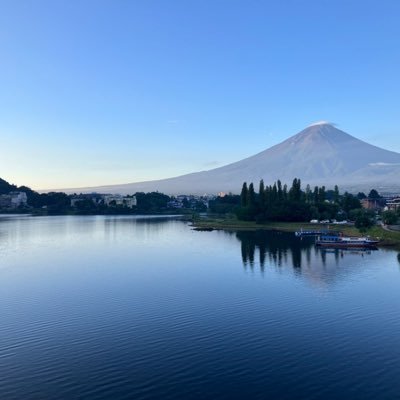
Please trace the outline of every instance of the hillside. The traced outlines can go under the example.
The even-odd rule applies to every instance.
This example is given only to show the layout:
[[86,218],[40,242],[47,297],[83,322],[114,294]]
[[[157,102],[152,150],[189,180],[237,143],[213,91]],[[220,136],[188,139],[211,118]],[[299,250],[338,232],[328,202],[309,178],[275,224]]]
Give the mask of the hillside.
[[7,194],[12,191],[17,189],[17,186],[10,184],[6,181],[0,178],[0,195],[3,194]]

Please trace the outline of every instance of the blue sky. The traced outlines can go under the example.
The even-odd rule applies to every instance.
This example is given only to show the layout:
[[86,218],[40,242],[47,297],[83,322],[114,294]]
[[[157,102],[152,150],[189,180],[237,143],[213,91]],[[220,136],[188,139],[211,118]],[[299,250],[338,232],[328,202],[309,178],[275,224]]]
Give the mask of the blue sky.
[[326,120],[337,123],[340,129],[378,146],[400,152],[400,46],[399,1],[283,0],[269,1],[201,0],[82,1],[0,0],[0,177],[17,184],[26,184],[36,189],[89,186],[164,178],[220,166],[247,157],[283,140],[315,121]]

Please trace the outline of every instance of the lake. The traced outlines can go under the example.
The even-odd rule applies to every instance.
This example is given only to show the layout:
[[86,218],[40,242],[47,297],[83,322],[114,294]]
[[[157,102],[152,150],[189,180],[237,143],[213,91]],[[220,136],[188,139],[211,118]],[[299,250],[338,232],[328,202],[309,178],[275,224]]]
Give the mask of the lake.
[[289,233],[271,232],[198,232],[176,217],[59,216],[55,217],[0,216],[0,398],[8,400],[93,399],[334,399],[399,399],[400,395],[400,268],[397,252],[389,250],[365,251],[328,251],[315,248],[311,238],[300,239]]

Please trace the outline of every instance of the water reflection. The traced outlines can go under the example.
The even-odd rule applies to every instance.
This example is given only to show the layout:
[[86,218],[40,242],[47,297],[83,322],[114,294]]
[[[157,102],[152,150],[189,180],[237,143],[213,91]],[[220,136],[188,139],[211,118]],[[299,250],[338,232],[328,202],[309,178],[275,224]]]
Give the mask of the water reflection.
[[400,303],[398,253],[388,250],[362,252],[316,249],[311,238],[299,241],[293,234],[276,232],[197,232],[187,223],[166,218],[97,216],[73,217],[0,218],[0,386],[3,399],[25,399],[82,398],[86,400],[153,399],[231,399],[235,398],[324,399],[341,397],[368,400],[398,398],[400,363],[400,321],[398,314]]
[[286,264],[288,263],[288,258],[291,257],[293,268],[301,268],[302,262],[302,251],[305,252],[306,258],[310,258],[309,252],[312,246],[312,242],[308,240],[299,241],[293,234],[284,232],[261,231],[242,231],[235,233],[241,244],[241,249],[242,259],[244,266],[254,267],[255,258],[257,253],[259,258],[259,262],[261,269],[265,268],[266,258],[274,265],[281,266],[283,262]]
[[301,238],[296,237],[291,233],[272,231],[258,231],[241,231],[236,233],[236,238],[240,241],[242,262],[245,269],[249,268],[254,271],[256,265],[263,274],[268,266],[283,268],[291,267],[295,274],[310,278],[313,281],[325,284],[331,282],[338,277],[350,273],[354,271],[355,266],[362,266],[362,258],[371,256],[377,249],[338,249],[320,248],[315,246],[313,238]]
[[[90,253],[93,258],[104,252],[105,256],[116,250],[115,246],[119,246],[119,255],[125,252],[129,252],[133,246],[138,246],[140,252],[147,245],[169,241],[179,241],[178,237],[186,225],[180,216],[37,216],[39,217],[12,215],[14,216],[0,216],[0,257],[2,261],[8,257],[20,262],[25,256],[27,260],[32,258],[41,259],[45,262],[53,256],[58,257],[53,251],[57,250],[59,256],[64,252],[70,256]],[[4,265],[3,261],[0,267]]]

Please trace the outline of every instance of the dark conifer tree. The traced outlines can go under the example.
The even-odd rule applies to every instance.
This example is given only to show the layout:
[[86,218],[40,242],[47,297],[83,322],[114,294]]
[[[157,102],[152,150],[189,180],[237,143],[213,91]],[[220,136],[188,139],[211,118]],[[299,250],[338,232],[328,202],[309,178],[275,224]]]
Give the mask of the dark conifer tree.
[[271,204],[274,205],[275,205],[278,199],[278,192],[276,183],[274,183],[273,187],[272,185],[271,198]]
[[314,187],[313,196],[313,203],[316,204],[318,203],[319,199],[319,190],[318,186],[316,186]]
[[277,195],[279,196],[277,196],[279,201],[282,201],[283,199],[283,197],[282,184],[280,180],[278,180],[277,183],[277,193],[278,191]]
[[286,201],[288,200],[288,191],[287,186],[288,185],[284,184],[283,189],[283,200]]
[[357,195],[357,197],[359,200],[364,199],[367,197],[365,193],[363,192],[359,192]]
[[261,179],[259,185],[259,191],[258,200],[260,211],[264,211],[265,205],[265,197],[266,199],[265,187],[263,179]]
[[241,194],[240,197],[241,201],[241,205],[242,207],[246,207],[247,205],[248,191],[247,184],[248,183],[244,182],[242,188]]
[[256,197],[254,189],[254,187],[253,183],[250,183],[247,194],[247,206],[250,207],[255,207],[256,203]]
[[301,183],[300,179],[295,178],[293,181],[291,189],[289,191],[289,198],[292,202],[293,201],[297,202],[301,200]]
[[368,197],[368,198],[373,199],[380,199],[381,197],[377,191],[378,190],[373,189],[369,192]]
[[308,203],[312,202],[311,201],[311,189],[309,184],[307,184],[305,192],[305,201]]
[[261,179],[259,185],[259,195],[261,198],[264,194],[265,188],[263,179]]
[[318,195],[318,201],[319,203],[323,203],[325,202],[326,196],[325,186],[321,186],[323,187],[319,188]]
[[334,197],[333,199],[335,203],[338,203],[339,201],[339,189],[337,185],[335,185],[334,190]]
[[271,194],[272,190],[271,186],[267,186],[265,189],[264,194],[264,211],[270,206],[271,200]]

